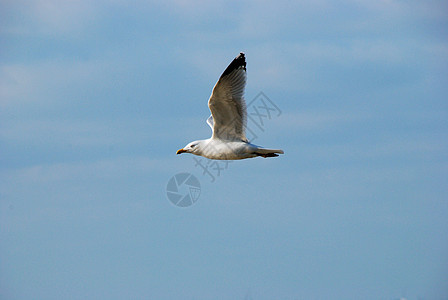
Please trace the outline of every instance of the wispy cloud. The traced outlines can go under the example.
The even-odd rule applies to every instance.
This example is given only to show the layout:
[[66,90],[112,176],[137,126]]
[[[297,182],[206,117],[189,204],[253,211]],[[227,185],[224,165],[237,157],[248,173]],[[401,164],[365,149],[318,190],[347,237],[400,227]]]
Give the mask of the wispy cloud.
[[81,180],[87,182],[87,181],[105,179],[118,179],[118,177],[134,176],[145,173],[158,172],[165,170],[168,163],[172,163],[172,160],[154,159],[144,156],[140,157],[136,156],[129,157],[123,156],[107,159],[103,158],[98,160],[90,161],[83,161],[56,163],[47,163],[26,167],[9,172],[10,176],[8,180],[9,184],[20,185],[42,184],[50,182],[54,183],[59,182]]
[[63,101],[67,101],[68,91],[74,92],[87,83],[92,84],[92,81],[98,80],[100,73],[104,71],[107,67],[106,63],[100,63],[93,61],[63,61],[54,60],[50,61],[23,64],[23,63],[5,65],[0,68],[0,77],[3,81],[0,85],[1,105],[6,106],[17,106],[37,102],[43,105]]
[[[38,0],[34,1],[20,1],[7,1],[2,4],[5,11],[6,20],[4,20],[5,26],[2,26],[1,33],[6,34],[24,35],[37,34],[52,35],[75,34],[88,28],[97,17],[98,10],[96,10],[93,2],[86,1],[82,0],[68,1]],[[6,22],[10,19],[16,17],[21,18],[22,22]]]

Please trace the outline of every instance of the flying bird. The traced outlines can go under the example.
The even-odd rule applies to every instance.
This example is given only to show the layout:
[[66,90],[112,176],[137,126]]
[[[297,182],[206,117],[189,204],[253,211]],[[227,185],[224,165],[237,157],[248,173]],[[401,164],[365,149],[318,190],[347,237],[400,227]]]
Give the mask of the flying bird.
[[275,157],[279,154],[284,154],[283,150],[277,149],[267,149],[250,143],[246,138],[245,131],[247,120],[246,104],[243,96],[246,83],[246,65],[245,54],[241,52],[229,65],[222,74],[215,86],[209,99],[208,105],[212,115],[206,120],[212,131],[212,137],[208,139],[195,141],[191,142],[181,149],[177,150],[177,154],[188,153],[216,160],[236,160],[257,157]]

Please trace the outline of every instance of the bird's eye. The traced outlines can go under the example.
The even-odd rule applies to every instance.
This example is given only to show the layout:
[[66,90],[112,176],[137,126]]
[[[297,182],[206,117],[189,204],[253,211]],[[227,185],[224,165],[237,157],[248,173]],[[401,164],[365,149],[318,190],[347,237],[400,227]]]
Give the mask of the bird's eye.
[[190,146],[192,147],[190,148],[193,148],[197,145],[194,144]]

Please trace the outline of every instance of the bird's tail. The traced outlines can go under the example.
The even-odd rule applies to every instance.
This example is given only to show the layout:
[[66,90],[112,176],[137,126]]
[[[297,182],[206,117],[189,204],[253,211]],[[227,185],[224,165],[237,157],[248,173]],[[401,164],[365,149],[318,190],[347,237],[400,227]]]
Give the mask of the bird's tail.
[[280,156],[277,154],[284,154],[284,151],[280,149],[272,149],[258,148],[256,152],[257,155],[265,158],[270,157],[275,157]]

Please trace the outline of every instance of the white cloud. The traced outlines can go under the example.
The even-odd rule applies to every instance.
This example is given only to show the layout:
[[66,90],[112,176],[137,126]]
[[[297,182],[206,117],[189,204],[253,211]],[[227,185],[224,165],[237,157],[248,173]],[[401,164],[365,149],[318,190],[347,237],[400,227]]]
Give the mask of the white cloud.
[[55,183],[58,182],[78,180],[85,181],[108,179],[118,179],[125,176],[154,172],[159,172],[164,170],[174,162],[170,159],[154,159],[142,156],[136,156],[128,157],[124,156],[107,159],[103,158],[98,160],[90,161],[83,161],[43,164],[39,164],[22,168],[18,168],[8,172],[9,183],[30,185],[35,184],[39,184],[51,182]]
[[310,111],[302,111],[304,112],[287,113],[283,113],[279,119],[275,120],[275,124],[283,126],[285,130],[296,132],[301,131],[314,132],[336,127],[345,124],[352,124],[362,120],[364,121],[372,117],[365,113],[350,111],[352,112],[345,111],[339,112],[331,111],[333,112],[317,111],[314,112]]
[[18,63],[1,66],[0,73],[1,82],[0,89],[1,106],[16,106],[32,102],[49,103],[62,100],[57,95],[61,89],[76,91],[77,87],[86,83],[90,84],[94,81],[99,80],[100,76],[106,69],[111,67],[106,62],[92,61],[51,60],[49,61],[30,63]]
[[31,1],[20,0],[12,1],[4,5],[11,17],[20,18],[22,22],[7,23],[0,32],[23,35],[35,34],[56,35],[61,35],[69,33],[75,34],[87,29],[98,16],[98,11],[94,6],[94,2],[81,0],[64,1],[48,0],[39,0]]

